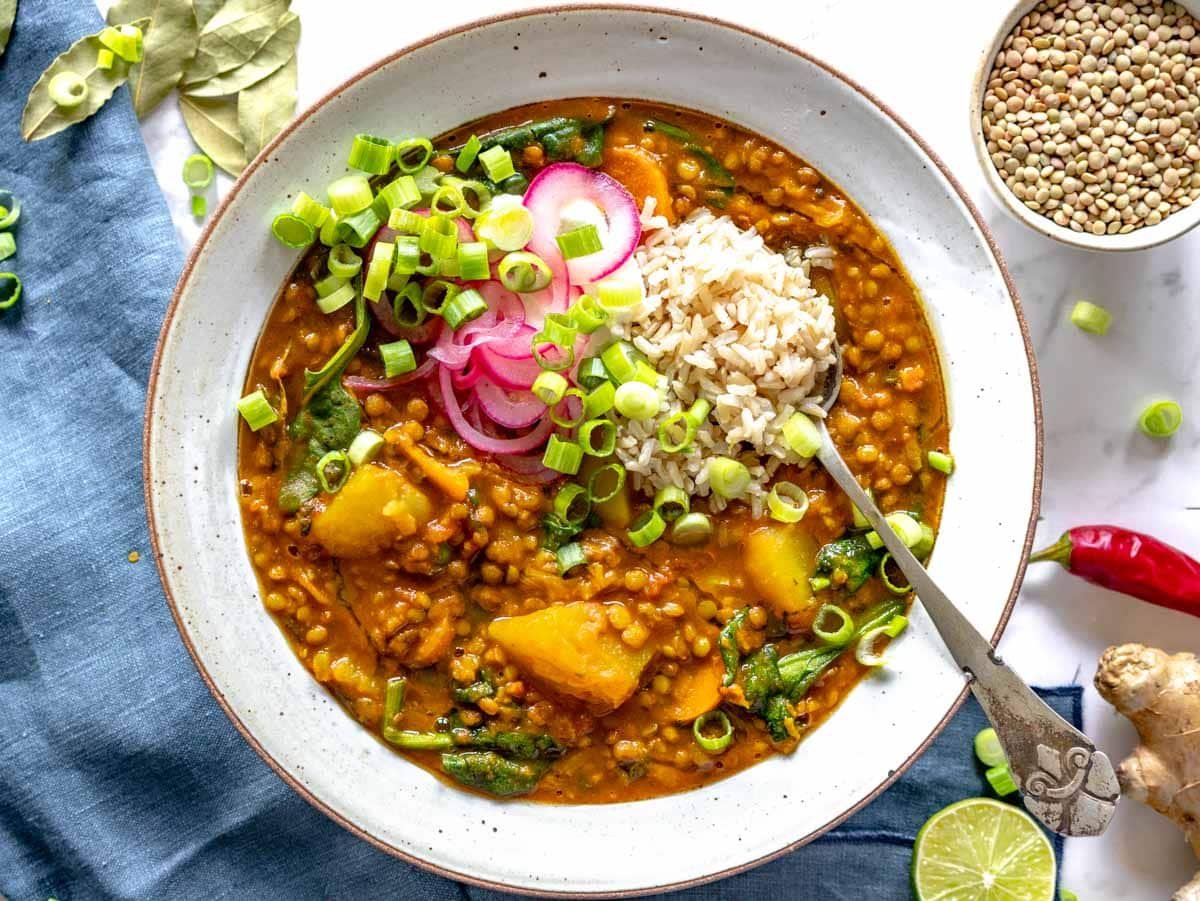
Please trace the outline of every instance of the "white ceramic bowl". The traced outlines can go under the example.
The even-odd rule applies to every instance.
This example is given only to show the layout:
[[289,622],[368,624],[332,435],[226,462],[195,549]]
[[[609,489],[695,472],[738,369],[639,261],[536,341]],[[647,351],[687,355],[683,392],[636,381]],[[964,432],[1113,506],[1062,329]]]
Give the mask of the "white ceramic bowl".
[[965,695],[963,679],[919,610],[885,673],[860,685],[831,719],[789,757],[777,757],[704,789],[643,802],[595,806],[554,806],[498,802],[456,791],[387,749],[347,716],[299,664],[264,609],[243,544],[235,470],[235,405],[258,331],[294,258],[269,235],[269,221],[297,188],[318,189],[343,171],[347,136],[357,132],[434,134],[480,115],[538,99],[595,95],[656,99],[705,111],[744,125],[795,150],[846,189],[892,239],[925,299],[943,349],[958,470],[950,482],[933,573],[982,633],[998,637],[1014,602],[1038,508],[1041,439],[1039,402],[1033,360],[1017,300],[990,237],[974,208],[930,151],[880,104],[830,68],[771,38],[687,14],[624,8],[571,8],[496,19],[438,36],[387,59],[348,82],[305,113],[251,165],[214,216],[191,255],[166,318],[149,390],[144,448],[147,501],[159,567],[182,636],[213,693],[247,740],[284,779],[329,816],[386,851],[455,878],[532,893],[636,893],[696,884],[767,860],[828,830],[879,794],[930,742]]
[[[987,150],[982,121],[982,105],[988,79],[1001,46],[1006,38],[1021,19],[1037,6],[1040,0],[1020,0],[1004,19],[980,61],[971,96],[970,125],[973,144],[987,184],[1002,207],[1031,229],[1064,244],[1096,251],[1137,251],[1160,245],[1184,234],[1200,223],[1200,202],[1174,212],[1156,225],[1142,227],[1124,235],[1096,235],[1075,231],[1029,209],[1009,188],[996,169]],[[1195,16],[1200,16],[1200,0],[1186,0],[1182,3]]]

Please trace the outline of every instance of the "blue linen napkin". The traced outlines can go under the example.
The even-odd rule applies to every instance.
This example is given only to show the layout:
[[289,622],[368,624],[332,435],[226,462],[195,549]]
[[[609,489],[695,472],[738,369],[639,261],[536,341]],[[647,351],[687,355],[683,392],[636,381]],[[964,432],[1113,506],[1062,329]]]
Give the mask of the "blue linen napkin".
[[[25,200],[17,257],[4,263],[26,282],[24,301],[0,317],[0,436],[6,478],[0,496],[0,895],[18,901],[112,898],[309,898],[500,899],[506,895],[460,886],[387,856],[328,821],[282,783],[240,738],[207,692],[177,636],[150,556],[141,485],[141,429],[146,379],[158,329],[181,264],[180,253],[124,88],[95,118],[49,140],[26,146],[19,137],[20,113],[29,88],[49,61],[73,40],[102,26],[91,0],[22,0],[12,41],[0,64],[0,184]],[[985,721],[972,701],[920,761],[878,801],[829,835],[766,867],[674,897],[692,899],[907,898],[911,840],[924,819],[949,802],[987,791],[970,740]],[[1080,689],[1044,691],[1052,707],[1080,725]]]

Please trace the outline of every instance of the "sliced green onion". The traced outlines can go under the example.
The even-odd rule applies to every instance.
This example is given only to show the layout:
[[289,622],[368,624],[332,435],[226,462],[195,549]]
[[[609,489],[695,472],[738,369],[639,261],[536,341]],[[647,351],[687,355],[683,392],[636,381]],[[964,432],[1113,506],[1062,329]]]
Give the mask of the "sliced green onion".
[[589,223],[560,234],[556,236],[556,242],[565,260],[575,259],[593,254],[603,249],[598,230],[595,225]]
[[374,460],[386,442],[378,432],[368,429],[360,432],[352,441],[347,451],[348,460],[355,466],[359,466]]
[[713,492],[726,499],[735,499],[741,497],[749,487],[751,478],[748,468],[741,462],[725,456],[719,456],[710,460],[707,466],[708,480]]
[[591,511],[591,500],[585,487],[574,483],[568,483],[561,488],[556,495],[553,502],[553,512],[561,520],[571,525],[578,526],[584,523]]
[[553,276],[549,267],[538,255],[525,251],[513,251],[502,258],[497,268],[498,277],[507,290],[517,293],[530,293],[542,290],[550,284]]
[[264,391],[259,389],[241,398],[237,403],[237,410],[254,433],[279,420],[279,416],[266,397]]
[[478,154],[478,160],[491,181],[498,184],[507,178],[515,174],[515,168],[509,151],[499,145],[496,145]]
[[455,255],[458,245],[458,228],[453,219],[444,216],[431,214],[425,221],[420,236],[419,246],[421,250],[440,260]]
[[583,294],[571,307],[569,312],[578,329],[581,334],[593,334],[608,321],[608,312],[600,306],[595,297],[589,294]]
[[902,585],[893,582],[888,572],[888,564],[894,561],[890,552],[887,552],[881,557],[878,568],[878,573],[881,581],[886,589],[890,592],[897,595],[905,595],[912,591],[912,587],[906,583]]
[[402,739],[403,731],[396,728],[396,718],[404,707],[407,679],[402,676],[396,676],[388,679],[386,684],[384,710],[381,725],[381,733],[388,742],[395,742]]
[[409,210],[402,208],[396,208],[391,211],[388,220],[388,227],[406,236],[420,236],[424,229],[427,218]]
[[373,238],[382,221],[371,206],[357,212],[344,217],[340,217],[334,228],[334,234],[337,242],[344,242],[358,248],[364,247]]
[[410,274],[397,273],[393,267],[393,273],[389,276],[386,287],[388,291],[398,293],[402,292],[408,285],[411,278]]
[[884,628],[885,632],[889,638],[895,638],[904,632],[908,625],[908,617],[902,614],[895,614],[887,623]]
[[280,213],[274,220],[272,224],[272,233],[281,244],[292,249],[302,249],[308,247],[315,239],[316,231],[310,223],[291,213]]
[[314,287],[319,298],[327,297],[348,283],[347,279],[343,277],[332,274],[315,283]]
[[328,270],[333,275],[346,279],[353,278],[362,269],[362,258],[347,244],[338,244],[330,249],[327,261]]
[[815,593],[828,589],[832,584],[830,579],[826,577],[814,577],[809,579],[810,589]]
[[583,422],[579,427],[578,441],[586,455],[598,457],[606,457],[611,455],[615,450],[617,435],[617,426],[611,420],[605,419],[591,418]]
[[572,542],[561,547],[555,552],[560,576],[566,576],[572,568],[582,565],[586,565],[587,561],[586,555],[581,544],[577,542]]
[[421,202],[421,193],[413,176],[409,175],[401,175],[380,190],[372,204],[381,220],[389,219],[392,212],[398,209],[410,209]]
[[387,282],[392,272],[395,249],[393,244],[383,241],[375,243],[363,288],[363,296],[370,301],[378,301],[386,288]]
[[559,373],[547,371],[542,371],[537,377],[532,386],[532,392],[548,407],[558,403],[563,397],[569,386],[567,379]]
[[463,325],[483,315],[488,309],[488,304],[477,290],[470,288],[461,291],[447,301],[442,311],[442,315],[447,325],[453,330],[457,330]]
[[394,158],[398,167],[402,173],[409,174],[418,173],[426,167],[433,155],[433,149],[432,142],[423,137],[406,139],[399,142],[394,146]]
[[453,283],[443,280],[433,280],[426,283],[422,295],[422,305],[427,312],[434,315],[442,315],[446,306],[459,292],[461,288]]
[[101,47],[97,53],[96,69],[107,71],[110,70],[115,66],[115,55],[110,49]]
[[0,232],[0,261],[4,261],[14,255],[16,251],[16,242],[14,236],[9,232]]
[[457,258],[459,273],[459,277],[466,281],[483,281],[491,279],[487,245],[482,242],[467,242],[459,245]]
[[374,195],[369,182],[365,176],[351,174],[338,179],[328,185],[327,194],[330,204],[339,217],[345,217],[361,211],[371,206],[374,199]]
[[68,109],[76,107],[83,103],[88,97],[90,90],[85,79],[73,72],[62,72],[52,78],[49,84],[49,97],[59,108]]
[[666,453],[673,453],[686,452],[690,449],[698,428],[686,412],[679,412],[658,423],[657,436],[660,447]]
[[673,522],[690,512],[690,500],[687,494],[679,487],[672,485],[666,485],[658,490],[653,500],[652,507],[667,523]]
[[532,214],[522,203],[521,198],[504,195],[493,199],[487,209],[479,214],[475,221],[474,230],[477,238],[502,251],[518,252],[531,240],[534,224]]
[[329,218],[331,214],[331,210],[323,204],[313,198],[302,190],[297,196],[292,205],[292,213],[310,224],[315,229],[321,229]]
[[927,454],[927,462],[931,468],[946,475],[952,475],[954,468],[954,460],[952,455],[938,451],[929,451]]
[[1086,301],[1079,301],[1074,306],[1070,315],[1070,322],[1081,330],[1093,334],[1101,336],[1105,335],[1110,328],[1113,316],[1104,308]]
[[680,546],[692,546],[704,543],[710,538],[713,532],[712,522],[706,514],[699,512],[690,512],[677,519],[673,525],[670,538],[671,543]]
[[341,287],[324,297],[320,297],[317,301],[317,307],[323,314],[330,314],[342,308],[353,301],[356,296],[355,287],[347,281]]
[[[577,388],[570,388],[565,393],[563,398],[550,408],[550,418],[555,425],[565,429],[573,429],[580,425],[584,420],[583,402],[584,398],[583,392]],[[569,411],[571,406],[568,402],[573,399],[578,401],[578,412],[573,414]]]
[[989,727],[980,731],[974,738],[974,750],[977,757],[986,767],[1002,766],[1007,764],[1007,759],[997,734],[993,728]]
[[324,246],[332,247],[339,243],[338,237],[337,237],[340,220],[336,212],[331,210],[329,216],[319,230],[319,239]]
[[21,211],[21,200],[6,190],[0,189],[0,230],[5,230],[13,228],[19,219]]
[[97,36],[100,43],[124,61],[130,63],[137,63],[141,61],[143,56],[143,33],[141,29],[132,25],[122,25],[118,27],[106,27]]
[[460,277],[460,270],[456,254],[451,256],[437,261],[438,268],[436,274],[443,277],[456,279]]
[[658,414],[661,403],[661,397],[658,390],[640,381],[631,381],[621,385],[616,389],[614,401],[616,409],[622,416],[635,421],[650,419]]
[[686,412],[686,416],[693,422],[698,429],[704,425],[712,408],[712,404],[706,398],[698,398]]
[[464,214],[466,207],[466,201],[462,192],[456,185],[443,183],[438,188],[432,196],[429,203],[431,212],[447,216],[451,218],[458,218]]
[[[568,369],[574,364],[575,358],[574,344],[577,334],[568,317],[563,314],[548,314],[544,320],[542,330],[534,335],[531,340],[531,351],[536,362],[543,369],[560,372]],[[544,345],[549,345],[556,353],[549,358],[541,351]]]
[[888,636],[886,625],[868,630],[860,637],[855,649],[855,660],[864,667],[873,668],[881,666],[885,663],[885,658],[882,652],[877,649],[877,645]]
[[406,284],[403,288],[396,292],[393,301],[393,315],[398,325],[404,328],[414,328],[421,325],[426,321],[428,314],[422,302],[422,287],[415,282]]
[[463,199],[463,208],[462,215],[469,219],[475,219],[487,209],[492,197],[491,191],[481,182],[473,180],[463,180],[448,176],[443,176],[442,184],[452,184],[461,192]]
[[921,523],[920,526],[922,534],[921,540],[915,545],[911,549],[914,555],[919,559],[923,559],[928,556],[933,547],[935,539],[935,534],[932,528],[925,523]]
[[628,342],[621,340],[617,340],[610,344],[602,351],[600,356],[610,377],[619,385],[634,380],[637,373],[637,363],[645,360],[645,356]]
[[1003,797],[1015,793],[1018,789],[1007,763],[989,768],[984,774],[990,786],[998,796]]
[[[815,636],[831,646],[842,646],[848,643],[853,637],[855,629],[853,620],[843,608],[833,604],[825,604],[819,610],[814,620],[811,628]],[[835,628],[828,628],[822,623],[831,617],[837,621]]]
[[398,235],[395,240],[396,257],[393,271],[398,274],[409,275],[416,273],[420,263],[421,252],[419,246],[419,238],[412,235]]
[[785,441],[790,449],[802,459],[810,459],[818,452],[821,446],[821,435],[819,429],[810,417],[802,413],[795,413],[783,426],[781,431]]
[[481,149],[481,141],[476,135],[472,134],[460,152],[455,162],[455,166],[458,172],[466,174],[474,163]]
[[639,360],[636,365],[634,379],[638,381],[653,387],[657,387],[661,378],[658,372],[647,362],[643,360]]
[[207,215],[208,207],[207,197],[200,195],[196,195],[191,198],[191,211],[193,216],[198,219],[202,219]]
[[627,532],[630,542],[636,547],[646,547],[655,542],[662,536],[666,529],[667,524],[658,512],[652,509],[647,509],[632,522]]
[[407,340],[401,339],[394,342],[379,345],[378,350],[384,366],[385,377],[391,378],[409,373],[415,370],[416,366],[415,355],[410,344]]
[[622,465],[614,462],[601,467],[593,472],[589,478],[587,488],[589,496],[593,504],[599,504],[613,499],[620,493],[624,486],[626,478],[626,471]]
[[[194,191],[204,190],[212,184],[215,171],[213,161],[206,154],[193,154],[185,160],[182,170],[182,179],[186,187]],[[314,227],[319,227],[322,222],[313,222]],[[302,191],[300,197],[308,197]],[[293,212],[297,212],[294,204]]]
[[616,387],[610,381],[604,381],[596,387],[590,390],[584,397],[583,410],[585,419],[595,419],[611,411],[615,404]]
[[556,435],[551,435],[547,444],[543,457],[543,466],[554,471],[570,475],[576,474],[581,464],[583,452],[579,445],[573,442],[565,440]]
[[1160,400],[1151,404],[1144,409],[1139,418],[1139,429],[1149,437],[1166,438],[1174,434],[1180,427],[1182,423],[1182,410],[1179,404],[1170,400]]
[[427,165],[418,171],[411,173],[423,198],[430,198],[436,190],[444,177],[443,173],[435,167]]
[[576,381],[586,389],[594,389],[604,383],[608,382],[608,373],[602,360],[598,357],[587,357],[581,361],[577,371]]
[[789,481],[780,481],[773,485],[767,497],[767,506],[771,517],[779,522],[792,523],[800,521],[806,515],[809,505],[808,494],[798,485]]
[[[885,519],[893,530],[910,549],[916,546],[922,539],[921,525],[910,514],[903,512],[896,512],[886,515]],[[866,535],[868,543],[874,550],[884,547],[884,542],[877,532],[873,531]]]
[[619,278],[607,278],[596,284],[595,289],[600,306],[609,311],[621,311],[630,309],[642,301],[644,297],[644,288],[640,280],[636,281]]
[[1079,901],[1077,894],[1070,890],[1065,888],[1060,888],[1059,890],[1058,901]]
[[[718,709],[709,711],[696,718],[693,724],[693,735],[696,742],[705,752],[712,754],[719,754],[729,747],[733,740],[734,732],[733,726],[728,716],[722,711]],[[714,724],[721,730],[719,734],[714,736],[708,735],[705,730]]]
[[12,308],[20,299],[22,292],[22,281],[16,274],[9,272],[0,272],[0,311]]
[[[866,530],[871,528],[871,524],[864,514],[857,507],[852,504],[853,524],[853,528],[857,530]],[[873,490],[868,487],[865,491],[869,498],[873,498]]]
[[354,137],[348,160],[349,167],[374,175],[380,175],[388,172],[392,164],[394,148],[390,141],[384,138],[367,134],[359,134]]
[[[336,493],[343,487],[350,477],[352,468],[348,455],[345,451],[336,450],[326,453],[317,463],[315,469],[318,481],[322,490],[328,493]],[[333,472],[333,481],[330,480],[330,472],[331,468]]]

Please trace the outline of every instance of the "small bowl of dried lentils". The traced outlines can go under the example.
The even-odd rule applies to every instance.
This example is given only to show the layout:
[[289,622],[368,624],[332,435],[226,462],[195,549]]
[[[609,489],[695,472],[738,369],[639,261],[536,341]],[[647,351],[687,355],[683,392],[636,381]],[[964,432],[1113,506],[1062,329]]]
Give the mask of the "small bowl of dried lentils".
[[1169,241],[1200,223],[1200,22],[1183,6],[1175,2],[1064,0],[1024,0],[1008,15],[984,58],[972,100],[972,128],[975,145],[987,181],[1002,204],[1028,226],[1061,242],[1093,250],[1139,250]]

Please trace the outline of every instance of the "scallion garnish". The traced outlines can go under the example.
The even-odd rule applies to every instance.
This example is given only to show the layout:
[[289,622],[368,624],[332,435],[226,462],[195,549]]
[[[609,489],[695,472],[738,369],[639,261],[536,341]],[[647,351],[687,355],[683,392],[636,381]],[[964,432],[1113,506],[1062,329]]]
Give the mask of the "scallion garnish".
[[[292,213],[310,224],[316,229],[320,229],[330,217],[330,209],[313,198],[305,192],[300,191],[292,205]],[[211,172],[211,160],[209,166]],[[208,160],[207,156],[202,159]]]
[[587,392],[584,398],[584,419],[593,419],[604,415],[611,411],[615,404],[616,386],[611,382],[606,380]]
[[491,278],[487,245],[482,242],[468,242],[459,245],[457,259],[459,277],[465,281],[484,281]]
[[51,100],[59,107],[63,109],[70,109],[78,106],[86,100],[90,91],[86,81],[80,76],[73,72],[62,72],[51,79],[48,89]]
[[466,323],[478,318],[488,311],[488,304],[476,289],[469,288],[461,291],[445,303],[442,312],[443,319],[452,330],[456,330]]
[[394,147],[387,139],[368,134],[359,134],[354,137],[348,159],[349,167],[374,175],[385,174],[392,165]]
[[1158,400],[1147,406],[1142,412],[1139,418],[1139,427],[1143,433],[1150,437],[1161,438],[1167,438],[1174,434],[1182,424],[1182,410],[1179,404],[1171,400]]
[[414,235],[398,235],[395,240],[395,255],[394,272],[403,275],[412,275],[416,273],[420,264],[421,252],[419,246],[419,238]]
[[7,230],[13,228],[19,220],[22,206],[20,199],[9,192],[0,188],[0,230]]
[[611,379],[620,384],[631,381],[635,378],[637,371],[637,363],[645,359],[644,355],[627,342],[622,340],[617,340],[608,345],[601,353],[601,359]]
[[384,446],[385,442],[383,438],[378,432],[368,429],[360,432],[351,443],[347,451],[348,460],[355,466],[360,466],[373,460]]
[[1015,793],[1018,789],[1007,763],[986,769],[985,776],[990,786],[998,796],[1003,797]]
[[614,404],[618,413],[631,420],[649,420],[658,414],[661,403],[661,397],[657,389],[639,381],[629,381],[616,388],[614,399]]
[[558,403],[563,397],[569,386],[567,379],[557,372],[543,371],[534,380],[531,390],[538,399],[548,407]]
[[573,483],[568,483],[561,488],[556,495],[552,504],[554,513],[561,520],[571,525],[579,526],[584,523],[591,511],[592,503],[587,491],[583,486]]
[[608,419],[593,418],[585,421],[579,426],[578,441],[584,453],[590,456],[601,457],[609,457],[615,450],[617,431],[616,424]]
[[345,485],[350,476],[352,468],[348,455],[345,451],[335,450],[329,452],[322,456],[315,466],[315,470],[321,489],[328,493],[336,493]]
[[325,297],[319,297],[317,301],[317,307],[323,314],[330,314],[344,307],[355,299],[356,295],[355,287],[350,282],[346,282]]
[[951,454],[933,450],[927,453],[927,462],[931,468],[946,475],[952,474],[954,469],[954,460]]
[[714,493],[725,499],[736,499],[742,496],[749,486],[751,479],[749,471],[743,463],[726,456],[719,456],[711,459],[707,465],[707,474],[709,483]]
[[596,294],[599,304],[605,309],[611,311],[622,311],[627,310],[641,302],[643,298],[643,288],[642,283],[620,278],[609,278],[598,283],[595,287]]
[[[718,754],[727,749],[733,740],[734,732],[732,723],[727,715],[722,711],[718,709],[709,711],[696,718],[693,724],[693,735],[696,742],[705,752],[712,754]],[[710,735],[707,730],[712,726],[716,726],[720,731],[714,735]]]
[[624,486],[626,478],[626,471],[620,463],[610,463],[594,471],[588,479],[587,490],[593,504],[600,504],[613,499],[620,493]]
[[391,343],[379,345],[378,350],[383,363],[386,377],[391,378],[410,373],[416,369],[415,355],[411,346],[407,340],[402,339]]
[[658,540],[666,530],[667,525],[664,519],[653,509],[647,509],[634,520],[627,531],[627,535],[631,543],[636,547],[646,547]]
[[466,201],[462,192],[455,184],[442,183],[431,197],[429,204],[431,212],[447,216],[451,218],[457,218],[464,215],[466,208]]
[[594,295],[584,294],[570,307],[569,313],[577,327],[580,334],[592,334],[604,325],[609,318],[608,313],[598,302]]
[[658,490],[653,500],[652,507],[667,523],[673,522],[690,512],[690,499],[684,490],[675,485],[667,485]]
[[[182,179],[185,185],[192,191],[202,191],[208,188],[213,182],[215,170],[212,160],[206,154],[193,154],[185,160],[182,170]],[[312,223],[318,227],[321,223]]]
[[774,484],[767,498],[767,507],[772,518],[780,522],[791,523],[800,521],[805,515],[809,506],[809,500],[806,492],[798,485],[789,481],[779,481]]
[[266,397],[264,391],[259,389],[241,398],[237,403],[237,409],[240,414],[252,431],[257,432],[266,426],[278,421],[279,416]]
[[789,448],[799,457],[806,460],[812,458],[819,450],[821,446],[821,433],[811,418],[802,413],[795,413],[784,424],[781,430],[782,435]]
[[97,52],[96,69],[107,71],[112,69],[115,63],[115,55],[110,49],[101,47]]
[[0,261],[4,261],[16,253],[16,242],[14,236],[8,232],[0,232]]
[[22,281],[16,274],[9,272],[0,272],[0,311],[6,310],[13,307],[20,299],[22,292]]
[[510,152],[498,144],[480,153],[478,159],[489,179],[494,183],[498,184],[516,173]]
[[313,285],[319,298],[327,297],[348,283],[346,278],[338,275],[330,274]]
[[593,389],[608,381],[609,375],[602,360],[598,357],[592,356],[581,361],[578,369],[576,379],[579,384],[586,389]]
[[706,514],[699,512],[690,512],[677,519],[672,527],[670,539],[671,543],[680,546],[691,546],[703,543],[709,539],[714,531],[710,518]]
[[292,249],[302,249],[308,247],[314,240],[316,236],[316,231],[310,223],[291,213],[280,213],[274,220],[272,224],[272,233],[281,244]]
[[850,615],[842,607],[832,604],[825,604],[819,610],[811,626],[814,635],[827,644],[834,646],[842,646],[846,644],[852,639],[855,632],[855,625]]
[[465,174],[475,162],[478,155],[481,149],[481,141],[476,135],[472,134],[461,150],[455,162],[456,169],[461,173]]
[[352,174],[335,180],[327,187],[327,196],[334,211],[342,218],[352,215],[370,207],[375,198],[369,182],[365,176]]
[[338,242],[348,243],[353,247],[360,248],[365,246],[374,236],[382,221],[371,206],[369,206],[359,211],[340,218],[334,229],[334,235]]
[[141,62],[143,55],[143,32],[139,27],[127,24],[116,27],[106,27],[97,36],[100,43],[124,61],[130,63],[136,63]]
[[1104,308],[1086,301],[1079,301],[1074,306],[1070,315],[1070,320],[1073,325],[1086,332],[1101,336],[1105,335],[1110,328],[1113,318],[1110,312]]
[[515,293],[532,293],[546,288],[552,280],[552,273],[545,261],[535,254],[523,251],[513,251],[503,257],[497,267],[497,275],[504,287]]
[[446,306],[462,288],[446,280],[431,280],[424,285],[422,296],[422,304],[425,310],[431,314],[441,316]]
[[[911,516],[907,513],[899,511],[885,515],[885,519],[894,532],[898,535],[907,547],[914,548],[922,541],[923,533],[921,525]],[[884,546],[884,542],[877,532],[871,530],[866,536],[868,544],[874,549],[879,549]]]
[[414,174],[420,172],[426,167],[433,155],[433,147],[431,141],[423,137],[406,139],[397,143],[394,148],[394,157],[397,165],[403,174]]
[[493,199],[487,209],[479,214],[475,221],[475,233],[478,238],[499,250],[513,252],[521,250],[531,240],[534,224],[532,214],[521,202],[521,198],[508,195],[502,195]]
[[565,577],[571,569],[587,563],[586,555],[581,544],[577,542],[573,542],[560,547],[556,552],[556,558],[560,575]]
[[[531,340],[531,349],[534,359],[542,369],[560,372],[571,368],[575,360],[574,345],[577,333],[573,325],[565,314],[552,314],[547,315],[544,320],[542,330],[534,335]],[[548,345],[551,350],[551,355],[546,355],[542,349]]]
[[603,247],[596,225],[588,223],[556,236],[556,242],[564,258],[569,260],[587,256],[600,251]]
[[436,260],[446,259],[456,253],[458,242],[458,228],[454,220],[448,217],[431,213],[425,220],[420,233],[419,246],[422,251],[429,254]]
[[376,243],[372,252],[372,256],[363,285],[363,296],[370,301],[378,301],[386,288],[388,280],[391,275],[395,249],[393,243],[380,241]]
[[404,328],[414,328],[421,325],[427,320],[428,314],[422,302],[422,289],[420,285],[411,281],[396,292],[393,301],[393,314],[397,324]]
[[543,456],[543,466],[554,471],[570,475],[577,474],[582,461],[583,452],[579,445],[573,442],[565,440],[556,435],[551,435],[547,443]]
[[362,258],[347,244],[338,244],[330,249],[327,261],[327,268],[331,274],[346,279],[352,278],[362,269]]

